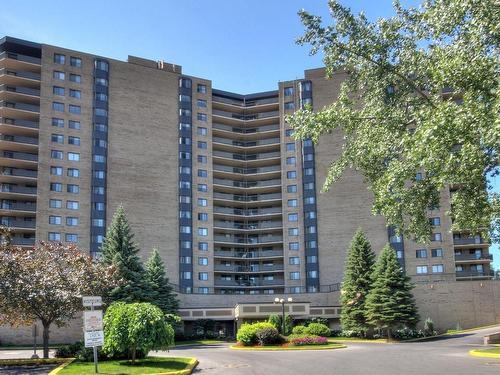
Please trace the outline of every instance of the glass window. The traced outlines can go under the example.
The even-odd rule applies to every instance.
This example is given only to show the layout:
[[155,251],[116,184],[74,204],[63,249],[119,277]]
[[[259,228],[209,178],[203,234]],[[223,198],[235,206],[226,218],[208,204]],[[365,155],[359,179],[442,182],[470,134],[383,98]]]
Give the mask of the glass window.
[[198,84],[197,87],[197,92],[199,93],[203,93],[203,94],[207,93],[207,86],[203,84]]
[[313,143],[311,139],[307,139],[303,141],[303,146],[305,147],[309,147],[313,145]]
[[92,221],[92,225],[95,227],[104,227],[105,223],[104,219],[93,219]]
[[77,226],[79,221],[77,217],[67,217],[66,220],[66,225],[69,226]]
[[207,281],[208,279],[208,273],[206,272],[199,272],[199,280],[203,281]]
[[207,106],[207,101],[202,99],[198,99],[197,102],[197,106],[201,108],[206,108]]
[[94,144],[96,147],[107,148],[107,141],[103,139],[95,139],[94,142]]
[[108,102],[108,95],[103,93],[96,93],[95,96],[95,100],[98,101],[104,102]]
[[416,273],[419,274],[427,274],[428,272],[428,267],[425,265],[421,266],[417,266],[416,269]]
[[293,222],[299,221],[298,220],[298,214],[296,213],[290,213],[292,214],[288,214],[288,221]]
[[291,236],[297,236],[299,235],[299,231],[298,228],[289,228],[288,231],[288,235]]
[[65,240],[66,242],[70,242],[74,243],[78,242],[78,235],[76,234],[67,233],[65,236]]
[[192,216],[190,211],[180,210],[179,213],[179,218],[183,218],[190,219]]
[[207,199],[202,198],[198,198],[197,201],[198,202],[198,206],[206,207],[208,204],[208,203]]
[[71,56],[70,59],[70,65],[74,67],[78,67],[78,68],[82,67],[82,59],[80,58],[75,57]]
[[441,233],[433,233],[431,237],[431,241],[442,241],[442,238]]
[[191,157],[191,153],[189,152],[179,152],[179,158],[182,159],[189,160]]
[[105,190],[104,187],[94,186],[92,190],[94,194],[99,195],[103,195],[105,194]]
[[192,87],[192,83],[191,79],[185,78],[180,78],[179,82],[179,86],[185,88],[190,88]]
[[306,229],[307,233],[312,234],[316,233],[316,226],[307,226]]
[[60,183],[50,183],[50,190],[56,192],[62,192],[62,184]]
[[205,123],[208,119],[207,114],[201,113],[197,113],[197,119],[200,121],[204,121]]
[[287,192],[290,193],[296,193],[297,191],[297,185],[288,185],[287,188]]
[[191,96],[189,95],[180,94],[179,96],[179,100],[180,102],[189,103],[191,102]]
[[208,190],[208,185],[206,184],[198,184],[198,189],[196,189],[200,192],[207,192]]
[[79,185],[72,184],[68,184],[67,187],[67,192],[69,193],[78,194],[79,192]]
[[63,112],[64,112],[64,104],[59,102],[53,102],[52,104],[52,108],[54,111]]
[[106,159],[104,155],[100,155],[96,154],[95,156],[94,154],[94,162],[103,163],[105,163]]
[[191,187],[191,182],[187,181],[179,181],[179,188],[184,189],[190,189]]
[[295,106],[294,102],[285,102],[284,105],[285,110],[292,110],[296,107]]
[[205,136],[209,133],[208,132],[207,128],[203,127],[197,127],[197,134],[203,136]]
[[99,211],[104,211],[105,209],[105,203],[101,202],[95,202],[93,205],[94,210]]
[[300,280],[300,272],[290,272],[290,280]]
[[285,136],[287,137],[291,137],[294,133],[294,129],[286,129],[285,132]]
[[290,257],[289,260],[289,264],[292,265],[299,265],[300,263],[300,258],[298,257]]
[[61,80],[65,80],[65,73],[60,71],[54,71],[53,74],[53,78],[56,79]]
[[68,200],[66,203],[66,208],[69,209],[74,210],[78,210],[79,208],[79,202],[77,201]]
[[50,174],[53,175],[58,176],[62,176],[63,174],[63,169],[62,167],[52,166],[50,168]]
[[208,228],[200,228],[202,227],[198,228],[198,232],[197,230],[199,236],[208,236]]
[[443,257],[443,250],[442,248],[438,248],[436,249],[432,249],[431,251],[432,257]]
[[295,151],[295,143],[287,143],[286,146],[286,150],[289,151]]
[[207,287],[198,287],[198,294],[209,294],[209,288]]
[[56,216],[52,215],[50,216],[49,217],[49,224],[54,225],[61,225],[62,223],[62,217],[60,216]]
[[191,128],[191,124],[187,123],[179,123],[179,129],[182,130],[190,130]]
[[191,203],[191,198],[190,196],[186,196],[183,195],[179,196],[179,202],[182,203],[187,203],[187,204]]
[[59,134],[52,134],[51,137],[51,142],[56,143],[63,144],[64,142],[64,136]]
[[416,258],[427,258],[427,250],[425,249],[418,249],[420,250],[416,250]]
[[108,62],[101,60],[96,60],[95,63],[95,68],[98,70],[100,70],[108,72],[109,70],[109,66]]
[[61,236],[60,233],[56,232],[49,232],[48,235],[48,240],[51,241],[59,241],[61,240]]
[[74,74],[70,74],[70,77],[69,78],[71,82],[80,83],[81,83],[81,75]]
[[207,266],[208,264],[208,258],[206,257],[199,257],[198,260],[198,264],[203,266]]
[[287,157],[286,160],[286,164],[289,165],[296,165],[296,158],[294,157]]
[[191,111],[190,109],[180,108],[179,111],[180,116],[183,116],[190,117],[192,112]]
[[306,258],[306,262],[312,264],[317,263],[317,258],[318,260],[317,256],[313,255],[311,256],[307,256]]
[[316,270],[312,270],[307,272],[307,277],[310,278],[317,278],[318,276],[318,272]]
[[56,199],[50,199],[49,202],[49,207],[52,208],[62,208],[62,200]]
[[73,114],[81,114],[81,107],[76,105],[71,105],[70,103],[69,108],[69,112]]
[[99,123],[95,123],[94,126],[94,130],[102,132],[107,132],[107,128],[108,129],[106,124]]
[[294,94],[294,88],[292,87],[285,87],[284,90],[284,96],[293,96]]
[[74,129],[79,130],[81,127],[81,125],[79,121],[69,120],[68,122],[68,126],[70,129]]
[[303,157],[304,161],[313,161],[314,159],[314,155],[311,153],[307,153],[306,155],[305,153]]
[[429,218],[430,225],[433,226],[440,226],[440,217],[432,217],[434,218]]
[[198,220],[201,221],[208,221],[208,213],[198,213]]
[[179,137],[179,144],[190,145],[191,143],[191,138],[187,137]]
[[314,169],[312,168],[305,168],[304,171],[304,175],[309,176],[314,174]]
[[305,217],[309,219],[315,219],[316,217],[316,212],[314,211],[308,211],[305,213]]
[[188,234],[191,233],[191,226],[180,226],[180,233]]
[[443,264],[435,264],[437,265],[432,265],[432,272],[435,273],[442,273],[444,272],[444,268]]
[[304,199],[304,203],[307,204],[314,204],[315,202],[315,197],[307,197],[305,198]]
[[290,242],[289,245],[289,250],[299,250],[299,243],[297,242]]
[[287,206],[290,207],[297,207],[298,205],[298,200],[296,199],[289,199],[287,202]]
[[78,153],[68,152],[67,156],[69,161],[79,161],[80,159],[80,154]]
[[294,179],[298,176],[297,175],[296,171],[288,171],[287,174],[287,179]]
[[52,126],[59,127],[59,128],[63,128],[64,126],[64,120],[59,118],[52,118]]
[[54,53],[54,63],[59,64],[65,65],[65,55]]
[[207,177],[208,175],[207,170],[198,169],[198,177]]
[[207,156],[202,155],[198,155],[197,160],[198,162],[202,164],[206,164],[207,162]]
[[312,240],[314,241],[310,241],[306,242],[306,247],[309,249],[313,249],[317,247],[317,245],[316,241]]
[[197,144],[199,149],[207,149],[207,142],[202,141],[198,141]]
[[95,171],[94,170],[93,176],[94,174],[94,178],[99,179],[105,179],[105,175],[106,175],[105,171],[99,170]]
[[183,264],[191,264],[191,257],[189,256],[181,256],[180,259],[180,263]]
[[79,90],[70,89],[69,94],[70,97],[78,99],[81,99],[81,91]]
[[314,183],[312,182],[308,182],[310,183],[305,183],[304,186],[304,190],[314,190],[315,186],[314,188]]
[[181,248],[184,249],[191,249],[191,241],[181,241],[180,244]]
[[53,159],[57,159],[62,160],[63,158],[63,152],[59,150],[51,150],[51,158]]
[[54,95],[63,96],[65,95],[65,89],[62,87],[57,86],[53,86],[53,93]]
[[208,249],[208,243],[206,242],[199,242],[198,245],[198,250],[203,251],[207,251]]
[[73,145],[80,146],[80,137],[70,136],[68,138],[68,144]]

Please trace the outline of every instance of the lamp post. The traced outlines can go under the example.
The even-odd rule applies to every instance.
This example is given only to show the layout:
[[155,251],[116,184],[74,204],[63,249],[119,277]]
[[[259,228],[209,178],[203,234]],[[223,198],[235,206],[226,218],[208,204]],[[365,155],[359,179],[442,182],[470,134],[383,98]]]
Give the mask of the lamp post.
[[281,304],[282,308],[282,334],[284,335],[286,334],[285,329],[285,303],[292,303],[293,301],[294,300],[290,297],[289,296],[285,302],[285,299],[283,298],[279,299],[281,298],[276,297],[274,300],[274,303],[279,304]]

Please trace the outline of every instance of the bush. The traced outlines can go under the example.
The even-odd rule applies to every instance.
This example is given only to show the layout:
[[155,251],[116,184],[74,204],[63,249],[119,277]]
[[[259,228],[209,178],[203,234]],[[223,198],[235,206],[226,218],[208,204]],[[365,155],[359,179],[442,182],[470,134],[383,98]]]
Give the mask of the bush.
[[437,333],[434,328],[434,323],[432,319],[431,318],[427,318],[424,323],[424,332],[425,336],[433,336],[437,334]]
[[319,323],[310,323],[306,328],[306,333],[310,335],[313,335],[326,337],[330,336],[330,331],[329,327],[323,324]]
[[257,322],[252,324],[248,323],[244,323],[240,328],[237,333],[237,341],[245,346],[249,346],[253,345],[257,343],[257,337],[256,335],[257,331],[267,328],[275,328],[271,323],[267,322]]
[[264,328],[257,331],[256,334],[256,338],[259,345],[263,346],[267,345],[271,345],[282,344],[284,341],[283,337],[281,336],[276,328],[272,327],[273,328],[269,327],[268,328]]
[[412,329],[405,327],[404,328],[396,330],[392,332],[392,337],[395,339],[402,340],[425,337],[424,331]]
[[311,345],[323,345],[328,344],[328,339],[325,337],[313,335],[298,335],[288,339],[290,343],[291,344],[296,346]]
[[282,323],[282,315],[273,314],[269,316],[268,321],[269,323],[273,324],[273,325],[281,334],[286,335],[291,333],[293,325],[293,319],[290,315],[286,315],[285,318],[285,332],[282,332],[283,328]]
[[301,325],[293,327],[292,332],[292,334],[298,335],[303,334],[305,334],[307,328],[304,326]]
[[76,358],[78,355],[78,353],[84,346],[83,342],[79,341],[72,344],[64,345],[57,348],[55,353],[55,357],[58,358]]
[[320,323],[325,325],[328,326],[328,319],[319,317],[314,317],[307,319],[304,323],[305,327],[312,323]]

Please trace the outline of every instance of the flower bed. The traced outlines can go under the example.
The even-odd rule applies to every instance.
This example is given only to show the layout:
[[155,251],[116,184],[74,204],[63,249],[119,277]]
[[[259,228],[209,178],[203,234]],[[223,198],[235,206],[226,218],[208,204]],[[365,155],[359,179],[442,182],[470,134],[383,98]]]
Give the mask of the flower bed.
[[295,337],[290,339],[290,344],[293,345],[297,346],[310,345],[324,345],[328,343],[328,339],[326,338],[327,337],[307,335],[309,336]]

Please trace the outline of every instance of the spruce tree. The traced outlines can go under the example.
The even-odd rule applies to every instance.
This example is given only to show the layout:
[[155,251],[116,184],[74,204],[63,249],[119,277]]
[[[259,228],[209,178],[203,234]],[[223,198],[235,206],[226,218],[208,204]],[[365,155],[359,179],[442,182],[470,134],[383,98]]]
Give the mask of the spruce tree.
[[173,292],[173,288],[169,285],[169,281],[166,275],[165,267],[157,249],[153,249],[152,253],[146,265],[146,279],[149,284],[151,295],[151,302],[157,306],[166,314],[176,314],[178,309],[179,304],[175,294]]
[[395,251],[387,244],[380,254],[372,276],[373,282],[371,290],[367,298],[366,303],[367,320],[372,325],[386,330],[388,339],[391,339],[391,329],[401,326],[405,326],[414,327],[419,320],[416,304],[411,291],[413,287],[408,276],[406,276],[397,259]]
[[375,255],[368,240],[361,229],[358,229],[353,238],[350,244],[342,286],[341,303],[342,307],[341,312],[341,325],[343,330],[350,330],[365,333],[369,328],[366,319],[365,303],[372,283],[371,276],[372,275],[375,261]]
[[115,266],[117,270],[118,278],[122,280],[121,284],[110,291],[110,297],[111,301],[137,302],[148,302],[151,298],[149,285],[145,279],[145,272],[139,254],[139,249],[133,240],[134,235],[130,227],[123,208],[120,204],[113,217],[112,222],[106,233],[102,248],[102,256],[101,261],[106,264]]

